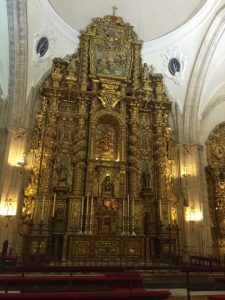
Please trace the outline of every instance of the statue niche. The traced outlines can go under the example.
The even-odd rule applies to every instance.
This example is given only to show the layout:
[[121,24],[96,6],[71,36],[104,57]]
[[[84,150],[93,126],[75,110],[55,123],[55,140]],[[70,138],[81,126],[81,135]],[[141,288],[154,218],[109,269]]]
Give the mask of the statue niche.
[[54,173],[53,178],[53,185],[56,186],[62,186],[66,187],[69,186],[70,182],[70,171],[69,173],[70,165],[69,156],[67,155],[60,155],[57,159],[55,165]]
[[97,134],[96,141],[97,139],[96,148],[96,157],[101,160],[116,160],[117,158],[117,143],[116,132],[115,128],[110,125],[103,124],[99,124],[97,127]]
[[143,161],[141,165],[141,188],[143,189],[152,187],[151,186],[151,177],[149,169],[149,165],[148,165],[147,161]]
[[112,180],[110,176],[108,174],[103,181],[102,186],[102,196],[114,196],[114,183],[113,185]]

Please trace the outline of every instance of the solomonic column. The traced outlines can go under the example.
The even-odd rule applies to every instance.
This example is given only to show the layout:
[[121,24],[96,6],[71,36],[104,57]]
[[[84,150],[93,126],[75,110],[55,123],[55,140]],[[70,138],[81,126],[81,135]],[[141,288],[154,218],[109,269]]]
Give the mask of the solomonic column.
[[132,102],[134,103],[130,103],[130,117],[129,140],[129,169],[128,184],[129,192],[128,190],[129,197],[129,201],[133,204],[128,207],[132,210],[128,212],[128,225],[129,231],[132,231],[132,235],[134,235],[135,231],[134,215],[135,213],[135,200],[136,198],[137,200],[139,191],[138,190],[138,178],[139,156],[140,158],[138,146],[139,148],[139,145],[138,122],[139,116],[138,111],[138,107],[137,103]]
[[87,128],[86,119],[86,103],[87,99],[83,98],[79,98],[79,122],[76,137],[76,141],[74,147],[74,174],[77,176],[74,176],[73,187],[73,194],[81,196],[84,192],[85,176],[85,172],[86,164],[85,162],[87,154],[86,151],[87,147],[86,146]]

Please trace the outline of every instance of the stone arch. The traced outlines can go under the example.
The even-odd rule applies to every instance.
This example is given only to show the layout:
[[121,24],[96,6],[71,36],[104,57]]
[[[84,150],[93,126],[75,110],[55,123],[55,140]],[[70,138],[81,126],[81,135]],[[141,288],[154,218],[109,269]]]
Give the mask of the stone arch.
[[223,7],[218,13],[211,25],[205,37],[201,47],[198,54],[194,68],[190,77],[191,79],[190,81],[184,106],[183,128],[184,136],[184,142],[188,143],[192,142],[193,143],[198,141],[199,126],[198,115],[200,103],[201,95],[204,85],[205,78],[212,59],[217,48],[218,42],[224,33],[225,29],[225,7]]

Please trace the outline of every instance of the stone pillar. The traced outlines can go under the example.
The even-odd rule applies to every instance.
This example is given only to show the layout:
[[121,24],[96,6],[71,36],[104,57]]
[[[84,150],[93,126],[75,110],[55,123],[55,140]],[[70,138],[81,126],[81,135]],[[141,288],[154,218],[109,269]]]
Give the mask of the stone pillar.
[[[187,182],[185,185],[186,192],[186,196],[188,200],[184,209],[184,229],[181,228],[181,234],[183,237],[184,252],[188,255],[195,253],[212,253],[212,242],[210,228],[210,222],[208,202],[207,189],[203,161],[203,146],[196,144],[183,144],[183,150],[181,154],[181,176],[185,177],[184,171],[184,167],[186,167],[188,177],[186,178]],[[185,232],[185,236],[182,235],[182,230],[186,231]],[[187,220],[190,218],[191,216],[191,220]]]

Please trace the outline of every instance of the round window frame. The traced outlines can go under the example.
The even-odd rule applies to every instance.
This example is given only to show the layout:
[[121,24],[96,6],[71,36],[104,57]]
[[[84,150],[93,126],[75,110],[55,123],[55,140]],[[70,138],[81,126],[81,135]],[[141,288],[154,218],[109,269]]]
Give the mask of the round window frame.
[[[48,50],[49,46],[49,42],[47,37],[41,37],[38,42],[36,48],[36,52],[39,57],[43,57],[46,53]],[[42,47],[44,48],[41,48]]]
[[[180,72],[181,68],[181,64],[179,60],[176,58],[174,57],[170,59],[168,65],[168,69],[171,75],[175,76],[176,72]],[[174,63],[176,63],[177,68],[175,70],[174,67]]]

